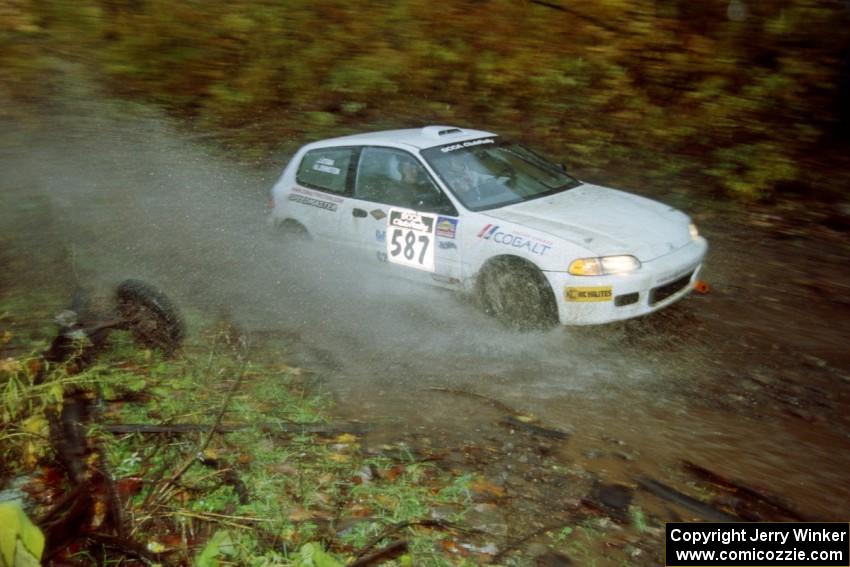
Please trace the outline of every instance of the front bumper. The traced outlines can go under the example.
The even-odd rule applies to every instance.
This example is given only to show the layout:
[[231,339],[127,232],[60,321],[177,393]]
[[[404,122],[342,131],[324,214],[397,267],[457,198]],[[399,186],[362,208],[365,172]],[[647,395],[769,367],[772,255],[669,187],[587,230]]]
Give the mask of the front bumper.
[[707,249],[707,242],[701,236],[687,245],[671,253],[642,264],[641,268],[631,274],[585,277],[572,275],[565,272],[544,272],[557,298],[560,322],[565,325],[601,324],[641,316],[661,309],[688,295],[698,278]]

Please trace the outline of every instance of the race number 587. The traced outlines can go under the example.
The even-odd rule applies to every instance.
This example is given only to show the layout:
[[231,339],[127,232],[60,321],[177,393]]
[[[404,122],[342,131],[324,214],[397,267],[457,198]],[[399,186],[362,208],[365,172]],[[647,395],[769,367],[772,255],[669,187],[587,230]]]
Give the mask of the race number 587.
[[428,271],[435,271],[434,239],[436,220],[436,215],[432,215],[411,211],[391,209],[389,213],[386,239],[387,247],[387,258],[390,262]]

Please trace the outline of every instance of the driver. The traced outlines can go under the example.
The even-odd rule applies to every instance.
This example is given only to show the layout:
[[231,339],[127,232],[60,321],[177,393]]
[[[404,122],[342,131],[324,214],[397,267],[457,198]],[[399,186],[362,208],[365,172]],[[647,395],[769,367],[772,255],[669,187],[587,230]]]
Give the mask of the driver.
[[424,173],[420,167],[410,159],[403,159],[398,167],[401,174],[401,181],[407,185],[411,186],[418,194],[428,190],[429,183]]
[[448,170],[451,187],[457,191],[462,199],[466,201],[470,200],[477,201],[481,198],[475,177],[465,160],[459,156],[448,159]]
[[410,202],[404,205],[414,208],[425,199],[426,200],[434,197],[436,190],[422,167],[411,158],[405,158],[400,160],[398,167],[401,177],[400,181],[402,186],[402,191],[404,195],[403,199]]

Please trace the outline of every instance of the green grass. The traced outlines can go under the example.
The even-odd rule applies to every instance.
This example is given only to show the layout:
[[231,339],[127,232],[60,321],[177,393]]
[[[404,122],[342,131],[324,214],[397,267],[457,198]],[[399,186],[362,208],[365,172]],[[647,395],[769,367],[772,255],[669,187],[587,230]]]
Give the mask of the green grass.
[[[191,561],[202,556],[240,565],[306,565],[303,555],[313,549],[305,545],[322,545],[328,561],[348,562],[353,553],[394,523],[427,520],[433,507],[451,505],[460,510],[470,502],[470,475],[453,475],[408,457],[394,458],[363,454],[355,435],[285,435],[264,426],[277,423],[324,423],[331,405],[327,397],[305,389],[300,370],[277,362],[257,362],[228,349],[213,349],[213,343],[188,345],[183,354],[169,361],[155,351],[137,348],[128,332],[112,334],[109,348],[86,371],[72,376],[60,368],[53,369],[46,384],[34,387],[27,362],[32,356],[9,359],[0,371],[0,391],[4,405],[0,433],[8,477],[40,471],[53,466],[44,411],[61,407],[63,391],[70,387],[87,389],[102,399],[101,412],[104,423],[180,423],[211,424],[221,410],[235,381],[242,376],[223,414],[223,424],[248,424],[244,430],[213,435],[204,452],[205,462],[195,461],[164,495],[159,494],[165,480],[202,448],[207,431],[176,435],[142,434],[111,435],[95,424],[88,432],[104,446],[109,469],[120,485],[125,479],[144,478],[140,491],[129,499],[124,512],[132,521],[134,539],[153,549],[165,549],[167,561]],[[410,527],[392,536],[411,540],[411,555],[394,564],[461,565],[466,560],[447,555],[438,544],[447,534],[438,530]],[[244,485],[250,498],[243,504],[227,472],[230,468]],[[403,447],[394,448],[393,454],[405,455]],[[221,534],[205,548],[213,534]]]

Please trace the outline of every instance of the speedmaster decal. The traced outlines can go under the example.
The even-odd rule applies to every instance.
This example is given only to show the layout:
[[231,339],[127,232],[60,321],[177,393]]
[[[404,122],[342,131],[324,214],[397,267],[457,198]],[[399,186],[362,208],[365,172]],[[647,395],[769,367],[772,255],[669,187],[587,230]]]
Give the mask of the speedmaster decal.
[[304,205],[311,206],[334,212],[337,210],[337,204],[308,197],[302,195],[290,194],[289,200]]
[[318,198],[322,200],[331,201],[335,203],[341,203],[345,200],[340,197],[323,192],[318,191],[314,191],[296,186],[292,188],[292,192]]
[[389,262],[395,263],[431,272],[435,271],[434,247],[436,216],[407,210],[390,209],[386,233],[387,257]]

